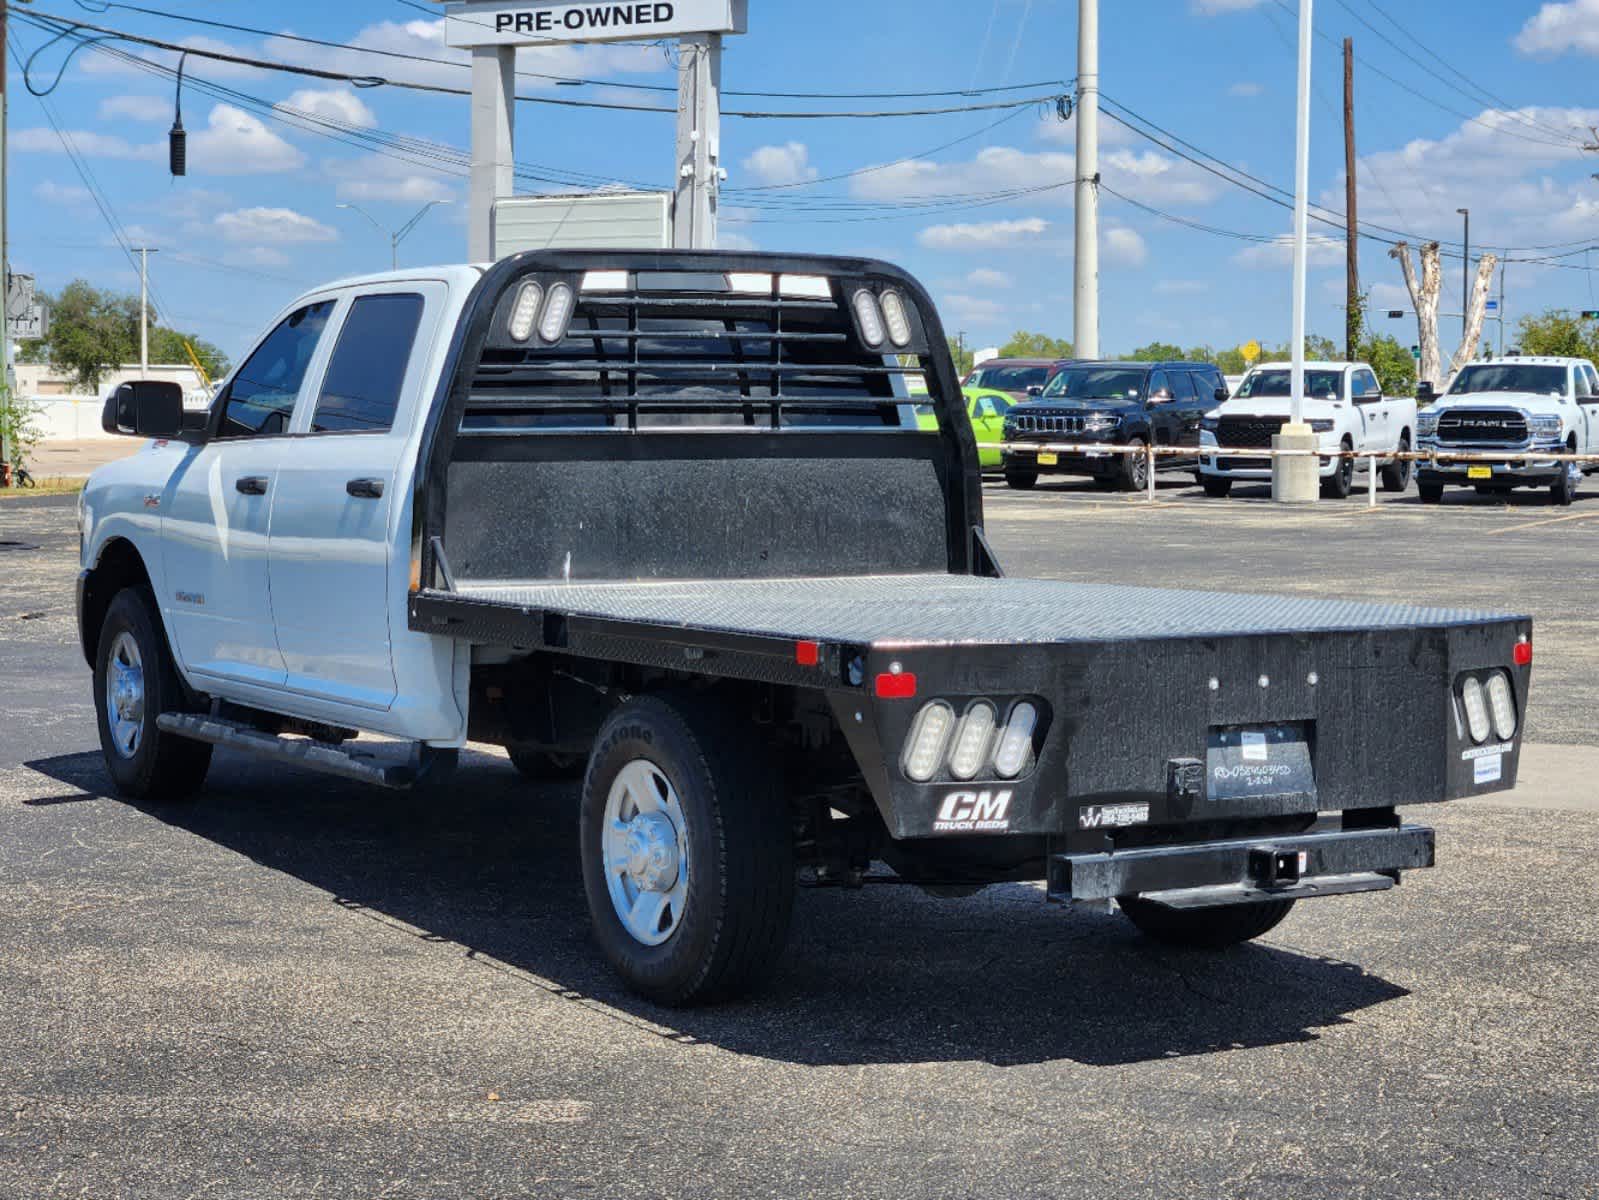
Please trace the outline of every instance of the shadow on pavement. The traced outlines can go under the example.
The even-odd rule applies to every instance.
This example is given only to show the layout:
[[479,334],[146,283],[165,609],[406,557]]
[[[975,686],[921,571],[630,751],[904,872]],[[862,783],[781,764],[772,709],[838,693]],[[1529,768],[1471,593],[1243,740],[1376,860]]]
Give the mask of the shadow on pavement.
[[[1408,993],[1352,964],[1255,944],[1216,954],[1177,952],[1143,941],[1119,915],[1081,914],[1046,905],[1035,888],[1003,885],[966,900],[938,901],[908,887],[882,886],[855,892],[801,890],[789,948],[773,981],[751,1001],[692,1011],[662,1010],[623,991],[590,940],[576,854],[575,798],[569,788],[527,785],[503,760],[470,755],[447,789],[433,794],[387,793],[219,754],[206,793],[194,804],[147,808],[148,815],[324,890],[341,906],[384,924],[382,937],[411,936],[460,946],[536,977],[527,983],[576,1002],[598,1001],[659,1028],[674,1041],[710,1043],[741,1054],[801,1064],[840,1065],[977,1060],[1003,1066],[1066,1059],[1093,1065],[1112,1065],[1312,1040],[1316,1029],[1345,1022],[1351,1014]],[[100,755],[91,752],[43,759],[26,765],[76,790],[30,803],[48,806],[109,788]]]

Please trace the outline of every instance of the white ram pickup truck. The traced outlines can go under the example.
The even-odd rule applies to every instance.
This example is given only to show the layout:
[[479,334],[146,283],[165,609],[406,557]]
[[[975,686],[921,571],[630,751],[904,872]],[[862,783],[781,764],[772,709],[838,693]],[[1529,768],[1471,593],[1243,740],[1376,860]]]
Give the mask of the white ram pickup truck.
[[[950,897],[1002,881],[1042,880],[1052,901],[1118,905],[1139,930],[1168,943],[1212,948],[1261,936],[1300,900],[1380,891],[1433,862],[1433,833],[1396,810],[1514,786],[1530,680],[1531,621],[1517,615],[1004,578],[986,536],[975,437],[932,298],[903,270],[869,259],[706,252],[536,251],[486,267],[455,266],[336,283],[296,299],[245,357],[206,412],[186,413],[176,384],[126,384],[108,401],[104,425],[150,445],[93,475],[82,498],[79,621],[108,772],[118,792],[149,802],[178,802],[201,789],[214,745],[389,788],[437,788],[467,741],[503,746],[524,775],[582,777],[575,838],[595,941],[631,988],[664,1004],[700,1002],[754,985],[781,952],[798,882],[858,889],[872,863],[888,863],[901,881]],[[904,379],[923,374],[937,428],[920,429]]]
[[[1411,398],[1385,396],[1370,365],[1352,362],[1306,362],[1304,418],[1319,437],[1322,495],[1338,499],[1349,496],[1357,470],[1366,470],[1371,457],[1377,457],[1383,489],[1401,493],[1410,486],[1413,460],[1395,457],[1415,446],[1416,402]],[[1227,456],[1227,449],[1268,449],[1290,415],[1290,363],[1265,363],[1250,369],[1230,399],[1206,415],[1201,434],[1200,481],[1209,496],[1227,496],[1235,481],[1268,481],[1272,478],[1271,460],[1259,456]],[[1335,452],[1354,452],[1367,458],[1333,457]]]
[[[1520,487],[1547,487],[1555,504],[1571,505],[1584,475],[1599,466],[1522,457],[1497,461],[1489,457],[1498,452],[1593,453],[1599,445],[1599,374],[1591,362],[1581,358],[1530,356],[1475,362],[1462,368],[1442,398],[1423,392],[1427,404],[1418,416],[1418,448],[1446,456],[1422,465],[1417,475],[1422,502],[1439,503],[1446,486],[1473,486],[1481,494],[1504,493]],[[1467,456],[1450,460],[1449,452]]]

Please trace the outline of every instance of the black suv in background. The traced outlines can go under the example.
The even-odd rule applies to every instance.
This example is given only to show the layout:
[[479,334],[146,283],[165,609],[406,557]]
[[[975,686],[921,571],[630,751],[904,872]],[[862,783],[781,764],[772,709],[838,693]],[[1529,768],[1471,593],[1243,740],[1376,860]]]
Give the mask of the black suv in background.
[[1040,474],[1089,475],[1101,486],[1135,491],[1148,486],[1148,456],[1097,450],[1074,454],[1011,450],[1013,444],[1055,442],[1195,447],[1194,460],[1173,456],[1156,459],[1159,470],[1195,468],[1203,414],[1228,397],[1227,383],[1213,364],[1182,362],[1076,362],[1061,367],[1038,398],[1015,405],[1005,417],[1003,462],[1006,482],[1014,488],[1033,488]]

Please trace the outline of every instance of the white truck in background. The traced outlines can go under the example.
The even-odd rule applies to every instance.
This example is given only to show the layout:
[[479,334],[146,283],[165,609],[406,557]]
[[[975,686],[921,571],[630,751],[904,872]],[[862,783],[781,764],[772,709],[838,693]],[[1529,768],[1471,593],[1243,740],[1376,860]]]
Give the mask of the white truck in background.
[[[1409,487],[1413,471],[1412,460],[1395,456],[1410,451],[1416,443],[1416,400],[1384,395],[1373,369],[1366,363],[1318,361],[1305,363],[1304,418],[1318,436],[1322,495],[1340,499],[1350,495],[1356,471],[1366,469],[1372,456],[1378,459],[1383,489],[1401,493]],[[1257,365],[1246,374],[1230,399],[1206,415],[1201,434],[1200,482],[1209,496],[1226,497],[1236,481],[1265,482],[1272,478],[1271,460],[1256,455],[1227,456],[1227,449],[1267,450],[1290,416],[1291,363],[1276,362]],[[1335,457],[1352,452],[1367,458]]]
[[1497,359],[1465,365],[1441,398],[1424,391],[1423,399],[1429,401],[1418,416],[1418,445],[1424,450],[1470,454],[1473,458],[1430,462],[1418,472],[1418,485],[1423,503],[1439,503],[1446,486],[1472,486],[1481,494],[1505,493],[1520,487],[1548,487],[1554,503],[1568,506],[1574,500],[1584,474],[1599,466],[1525,458],[1485,461],[1480,457],[1497,451],[1587,454],[1599,445],[1599,373],[1588,359],[1539,356]]

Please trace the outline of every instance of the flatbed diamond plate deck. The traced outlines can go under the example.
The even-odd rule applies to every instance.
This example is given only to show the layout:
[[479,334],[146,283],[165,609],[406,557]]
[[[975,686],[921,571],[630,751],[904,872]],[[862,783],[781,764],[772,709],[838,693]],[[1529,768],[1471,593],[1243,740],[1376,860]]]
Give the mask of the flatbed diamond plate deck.
[[1507,615],[1461,610],[1217,592],[1204,592],[1040,580],[921,574],[865,577],[663,582],[481,582],[461,584],[448,598],[524,610],[726,633],[863,644],[1049,644],[1244,635],[1283,635],[1483,624],[1515,619]]

